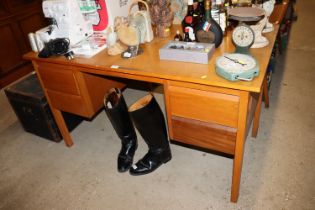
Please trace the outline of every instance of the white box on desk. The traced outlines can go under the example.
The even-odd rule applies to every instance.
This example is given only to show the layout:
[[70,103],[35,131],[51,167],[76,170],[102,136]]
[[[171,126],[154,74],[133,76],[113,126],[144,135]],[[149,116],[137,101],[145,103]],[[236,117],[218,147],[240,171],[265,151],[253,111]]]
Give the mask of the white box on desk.
[[206,43],[188,42],[174,41],[170,41],[164,46],[159,50],[160,59],[163,60],[170,60],[175,61],[188,62],[204,64],[208,64],[209,59],[210,59],[213,54],[215,49],[215,45]]

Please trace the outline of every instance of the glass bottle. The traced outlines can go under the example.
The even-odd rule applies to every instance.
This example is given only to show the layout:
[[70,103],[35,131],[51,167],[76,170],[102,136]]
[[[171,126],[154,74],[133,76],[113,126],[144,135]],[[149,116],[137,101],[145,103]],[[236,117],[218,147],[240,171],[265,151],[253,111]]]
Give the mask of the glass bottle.
[[191,42],[192,41],[189,36],[189,28],[185,28],[184,39],[183,41],[186,42]]
[[194,11],[193,4],[193,0],[188,0],[188,6],[187,13],[182,22],[182,28],[183,32],[185,32],[187,27],[189,30],[189,38],[193,41],[195,41],[194,24],[194,16],[193,18]]
[[222,30],[224,35],[226,35],[227,19],[227,10],[225,6],[225,1],[223,0],[221,0],[221,4],[218,6],[220,7],[219,10],[219,24]]
[[225,5],[226,17],[226,31],[231,30],[232,28],[232,23],[229,21],[228,16],[228,10],[232,8],[233,7],[232,0],[225,0],[224,7]]
[[219,7],[217,3],[218,3],[218,0],[213,0],[212,2],[211,11],[211,15],[214,20],[219,24],[220,22],[220,20]]
[[198,0],[198,3],[196,9],[194,11],[194,17],[196,25],[197,25],[201,22],[204,17],[205,13],[204,2],[204,0]]
[[183,39],[178,29],[176,32],[176,35],[174,37],[174,41],[183,41]]
[[211,16],[211,1],[209,0],[205,0],[205,16],[202,22],[197,26],[196,31],[196,35],[197,41],[207,43],[214,43],[216,48],[217,47],[221,44],[223,37],[223,35],[222,30],[220,26]]

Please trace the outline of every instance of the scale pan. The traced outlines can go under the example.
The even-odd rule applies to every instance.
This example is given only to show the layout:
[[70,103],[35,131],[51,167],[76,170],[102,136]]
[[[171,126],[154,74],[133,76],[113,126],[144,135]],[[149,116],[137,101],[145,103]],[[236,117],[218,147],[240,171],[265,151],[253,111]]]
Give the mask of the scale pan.
[[265,15],[265,11],[263,9],[255,7],[236,7],[228,10],[229,19],[231,19],[244,22],[257,21],[261,20],[264,16]]

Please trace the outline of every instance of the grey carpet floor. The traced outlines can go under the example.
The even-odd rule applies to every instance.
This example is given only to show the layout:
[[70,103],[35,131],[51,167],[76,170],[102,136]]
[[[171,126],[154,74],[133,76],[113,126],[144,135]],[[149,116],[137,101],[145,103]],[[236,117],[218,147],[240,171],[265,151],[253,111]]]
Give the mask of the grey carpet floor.
[[[275,74],[273,76],[270,94],[270,109],[262,108],[258,138],[247,137],[239,201],[235,204],[230,202],[230,192],[232,169],[232,159],[172,144],[173,159],[153,173],[145,176],[134,177],[126,173],[118,173],[116,169],[116,158],[121,145],[104,112],[102,112],[92,121],[84,121],[72,133],[75,145],[69,149],[62,143],[54,143],[23,131],[2,90],[0,92],[0,209],[28,209],[32,210],[55,209],[73,209],[158,210],[205,210],[209,209],[222,210],[232,209],[239,210],[315,210],[315,204],[315,87],[315,70],[314,15],[315,1],[302,0],[297,3],[298,13],[298,21],[293,24],[289,44],[285,54],[279,57]],[[123,93],[129,105],[147,92],[130,88]],[[136,160],[143,156],[147,149],[139,136],[139,148],[136,154]],[[162,108],[164,103],[162,92],[158,88],[155,94]]]

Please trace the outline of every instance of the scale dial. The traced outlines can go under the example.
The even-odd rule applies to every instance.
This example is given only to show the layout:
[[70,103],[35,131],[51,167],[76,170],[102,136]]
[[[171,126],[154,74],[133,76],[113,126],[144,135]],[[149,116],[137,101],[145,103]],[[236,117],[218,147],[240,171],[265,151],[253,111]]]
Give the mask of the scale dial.
[[233,30],[232,37],[232,39],[236,47],[245,48],[250,48],[250,47],[254,42],[255,36],[254,32],[249,26],[242,24],[238,26]]
[[244,80],[249,81],[253,79],[253,77],[258,75],[259,73],[259,67],[257,61],[252,56],[244,54],[236,53],[233,53],[229,54],[223,54],[225,55],[219,57],[216,61],[216,72],[221,76],[222,76],[227,79],[232,81],[239,80]]

